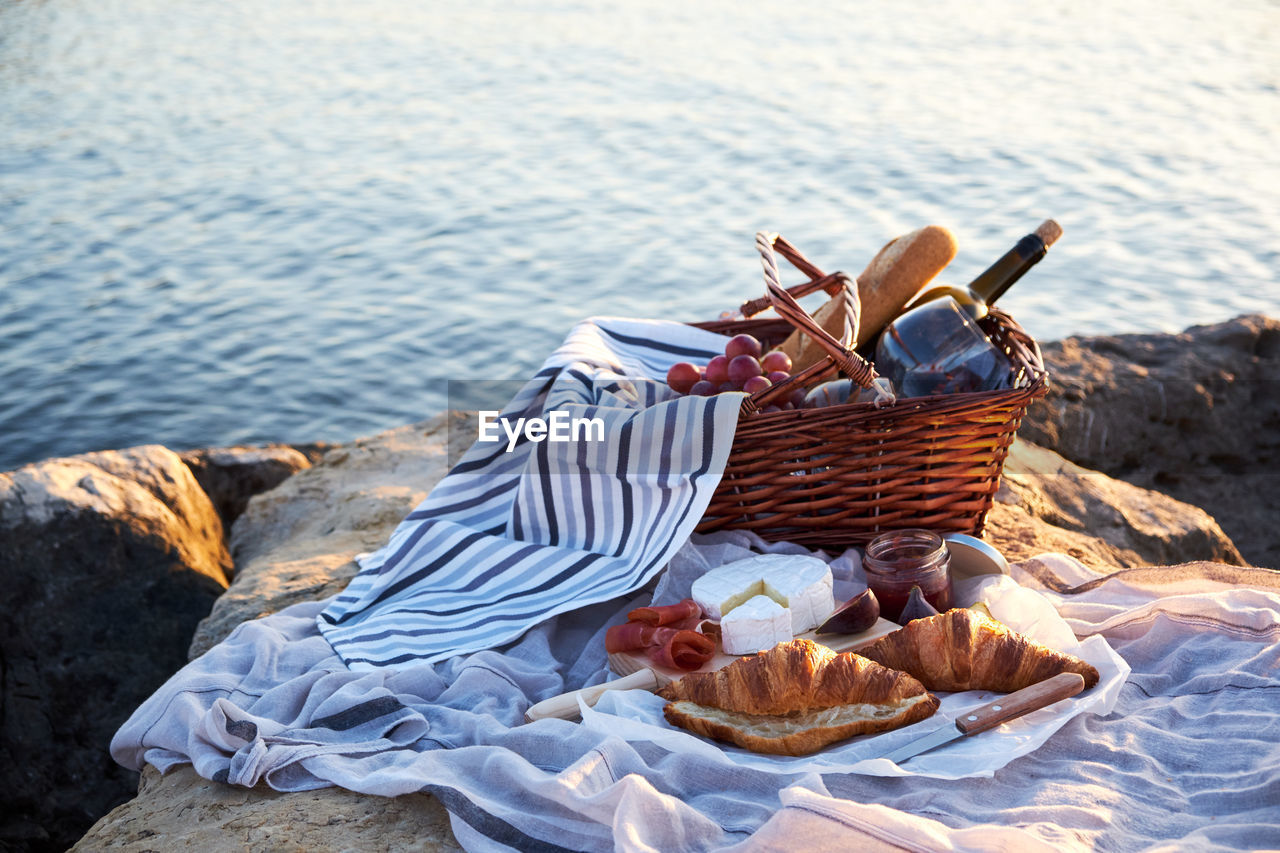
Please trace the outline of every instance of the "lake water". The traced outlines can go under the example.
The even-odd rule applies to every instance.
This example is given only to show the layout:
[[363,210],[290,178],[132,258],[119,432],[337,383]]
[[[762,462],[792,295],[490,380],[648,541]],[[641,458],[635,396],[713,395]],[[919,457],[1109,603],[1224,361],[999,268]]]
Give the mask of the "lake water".
[[822,267],[856,273],[888,238],[934,221],[956,232],[961,252],[943,279],[963,283],[1048,215],[1063,223],[1065,238],[1002,302],[1037,338],[1184,327],[1249,312],[1280,313],[1280,8],[1271,2],[1075,4],[925,2],[904,13],[900,4],[792,2],[772,13],[736,2],[398,2],[122,0],[0,0],[0,470],[49,456],[156,441],[177,448],[244,442],[342,440],[423,418],[443,408],[445,379],[516,378],[532,372],[578,318],[600,313],[702,320],[763,291],[752,235],[760,228],[784,233]]

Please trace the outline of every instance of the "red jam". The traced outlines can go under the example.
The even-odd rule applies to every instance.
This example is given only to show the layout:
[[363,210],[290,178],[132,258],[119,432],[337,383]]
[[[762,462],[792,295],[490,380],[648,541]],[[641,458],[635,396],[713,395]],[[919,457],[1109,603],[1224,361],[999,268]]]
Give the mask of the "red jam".
[[935,533],[920,528],[882,533],[867,545],[863,564],[868,584],[878,600],[883,618],[897,622],[913,586],[919,586],[926,600],[940,613],[952,608],[952,583],[949,569],[950,556],[944,541]]

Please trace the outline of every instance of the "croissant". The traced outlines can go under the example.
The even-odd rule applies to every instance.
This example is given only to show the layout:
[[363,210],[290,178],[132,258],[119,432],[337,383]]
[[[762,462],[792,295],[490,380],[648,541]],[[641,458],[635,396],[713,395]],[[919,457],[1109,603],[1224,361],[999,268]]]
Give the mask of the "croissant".
[[1010,692],[1021,689],[1063,672],[1076,672],[1085,679],[1086,689],[1099,681],[1099,672],[1087,662],[1044,646],[973,610],[953,609],[939,615],[915,620],[858,651],[860,655],[888,667],[911,674],[929,690],[948,691],[984,690],[996,692]]
[[890,730],[930,717],[940,704],[916,679],[902,672],[891,670],[851,653],[837,654],[825,646],[798,638],[736,661],[717,671],[690,674],[658,691],[668,702],[663,713],[668,721],[698,734],[733,743],[755,752],[794,755],[813,753],[831,743],[857,735]]

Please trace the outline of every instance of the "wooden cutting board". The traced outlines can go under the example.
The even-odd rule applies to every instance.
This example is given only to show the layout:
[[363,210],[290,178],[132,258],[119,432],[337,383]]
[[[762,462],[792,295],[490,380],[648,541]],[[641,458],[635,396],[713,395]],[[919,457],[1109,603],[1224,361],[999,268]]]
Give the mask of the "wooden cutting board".
[[[549,698],[530,707],[524,715],[527,722],[545,718],[576,720],[580,717],[579,698],[590,708],[609,690],[641,689],[653,691],[678,680],[691,673],[681,670],[662,666],[654,662],[642,650],[608,654],[610,671],[622,678]],[[901,626],[880,617],[872,628],[859,634],[831,634],[817,635],[812,632],[801,633],[797,638],[808,639],[839,652],[854,651],[897,629]],[[693,672],[709,672],[719,670],[740,657],[718,651],[708,662]]]

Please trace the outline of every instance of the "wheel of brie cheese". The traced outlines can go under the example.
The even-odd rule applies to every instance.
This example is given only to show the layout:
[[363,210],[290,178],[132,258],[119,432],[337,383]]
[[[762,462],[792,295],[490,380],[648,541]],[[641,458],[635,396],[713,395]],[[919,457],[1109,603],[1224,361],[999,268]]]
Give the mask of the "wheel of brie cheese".
[[835,609],[831,569],[820,559],[807,556],[772,554],[757,556],[725,565],[708,572],[693,583],[691,595],[709,618],[719,619],[723,650],[729,654],[747,654],[768,649],[816,627]]

